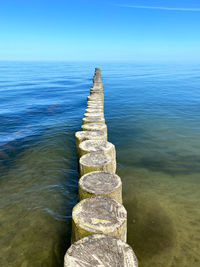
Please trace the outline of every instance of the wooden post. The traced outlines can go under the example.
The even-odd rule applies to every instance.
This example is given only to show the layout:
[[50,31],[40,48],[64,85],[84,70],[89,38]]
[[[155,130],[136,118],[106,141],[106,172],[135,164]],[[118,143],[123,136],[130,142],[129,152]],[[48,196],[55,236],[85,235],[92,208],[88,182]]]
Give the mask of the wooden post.
[[98,197],[87,198],[81,201],[73,208],[72,215],[72,243],[86,236],[94,234],[104,234],[116,237],[120,239],[125,242],[127,237],[127,213],[124,207],[112,198],[101,196],[96,196]]
[[92,235],[85,237],[73,244],[71,246],[65,255],[64,262],[64,267],[107,267],[138,267],[138,262],[136,257],[132,249],[129,245],[117,238],[106,235],[102,235],[96,234],[97,235]]
[[79,181],[79,200],[82,200],[86,198],[98,196],[106,196],[110,197],[114,199],[121,204],[122,204],[122,183],[120,178],[118,175],[107,172],[101,171],[97,171],[95,172],[91,172],[81,177]]

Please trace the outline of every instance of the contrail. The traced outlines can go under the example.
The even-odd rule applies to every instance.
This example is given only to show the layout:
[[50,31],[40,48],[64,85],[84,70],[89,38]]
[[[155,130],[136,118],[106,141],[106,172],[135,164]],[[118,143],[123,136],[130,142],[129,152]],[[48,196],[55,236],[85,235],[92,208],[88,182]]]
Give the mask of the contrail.
[[145,9],[163,10],[174,11],[185,11],[200,12],[200,8],[182,8],[176,7],[178,8],[173,7],[169,7],[153,6],[143,6],[127,5],[119,5],[121,4],[117,5],[117,6],[130,8]]

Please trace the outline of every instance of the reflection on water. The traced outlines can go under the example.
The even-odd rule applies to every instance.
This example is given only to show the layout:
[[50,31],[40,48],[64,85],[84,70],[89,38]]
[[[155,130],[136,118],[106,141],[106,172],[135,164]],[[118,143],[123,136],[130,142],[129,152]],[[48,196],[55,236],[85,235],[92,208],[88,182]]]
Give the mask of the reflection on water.
[[[199,104],[200,100],[199,84],[200,80],[200,65],[136,64],[107,64],[100,65],[103,76],[105,99],[105,113],[109,134],[109,140],[116,145],[117,153],[118,173],[123,181],[123,196],[124,204],[128,211],[128,241],[135,251],[141,266],[169,267],[200,266],[200,181],[199,177],[200,165],[200,143],[199,138],[200,126],[199,122],[200,114]],[[70,243],[71,225],[71,210],[77,201],[77,169],[74,145],[74,132],[79,130],[93,74],[94,64],[86,63],[14,63],[0,63],[1,76],[0,81],[0,116],[1,120],[0,133],[0,256],[0,266],[24,267],[29,266],[62,266],[64,254]]]

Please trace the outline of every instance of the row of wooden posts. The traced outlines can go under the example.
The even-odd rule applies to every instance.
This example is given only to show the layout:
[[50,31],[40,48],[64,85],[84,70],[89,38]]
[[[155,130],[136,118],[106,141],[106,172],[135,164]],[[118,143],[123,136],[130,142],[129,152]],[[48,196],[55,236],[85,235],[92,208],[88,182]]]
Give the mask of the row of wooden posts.
[[93,86],[90,91],[90,96],[87,97],[87,106],[82,123],[82,131],[76,132],[75,137],[76,143],[77,155],[79,162],[79,196],[80,202],[73,208],[72,215],[72,227],[71,246],[65,254],[64,263],[64,267],[104,267],[102,266],[111,267],[134,267],[138,266],[137,259],[131,247],[126,243],[127,237],[127,213],[122,203],[122,183],[120,178],[116,173],[116,153],[115,146],[111,143],[107,141],[107,128],[104,117],[104,102],[103,85],[101,79],[101,72],[99,68],[96,68],[93,80]]

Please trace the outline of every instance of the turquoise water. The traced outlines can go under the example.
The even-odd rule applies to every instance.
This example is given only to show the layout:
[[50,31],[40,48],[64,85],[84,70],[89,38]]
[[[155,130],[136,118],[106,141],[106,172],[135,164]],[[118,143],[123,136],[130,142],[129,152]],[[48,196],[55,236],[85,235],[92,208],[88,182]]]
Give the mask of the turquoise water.
[[[118,173],[122,179],[124,204],[128,211],[128,242],[134,249],[141,266],[172,267],[200,266],[200,107],[200,65],[195,64],[111,63],[101,63],[105,100],[105,116],[109,134],[109,140],[116,145],[117,153]],[[0,93],[0,212],[0,266],[32,266],[62,266],[64,254],[70,243],[71,219],[71,210],[78,200],[77,191],[77,169],[74,136],[75,131],[79,130],[86,105],[86,97],[92,84],[92,77],[95,65],[91,63],[11,62],[0,62]]]

